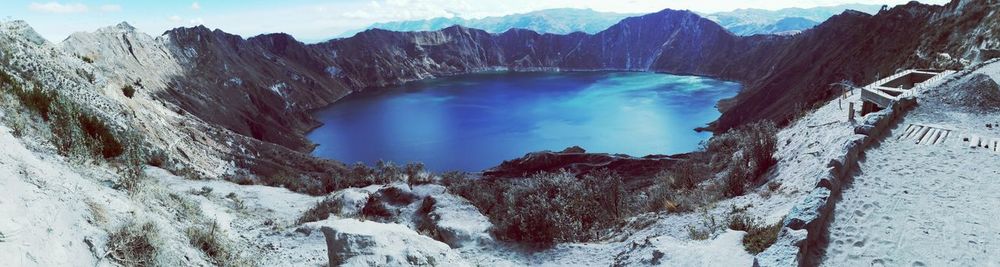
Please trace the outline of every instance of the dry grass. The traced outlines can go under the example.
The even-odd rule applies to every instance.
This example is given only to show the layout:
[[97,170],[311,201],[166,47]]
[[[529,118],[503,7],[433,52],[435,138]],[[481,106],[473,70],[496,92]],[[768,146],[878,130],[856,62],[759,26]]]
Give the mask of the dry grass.
[[111,233],[107,245],[107,255],[116,262],[124,266],[149,266],[153,265],[161,247],[157,228],[152,222],[140,223],[131,221]]
[[739,213],[734,215],[730,218],[729,227],[730,229],[747,232],[742,241],[744,246],[747,251],[753,254],[757,254],[764,251],[775,242],[782,227],[780,220],[777,224],[767,225],[764,224],[751,217]]
[[220,233],[218,224],[214,221],[210,223],[197,225],[187,228],[185,233],[189,240],[190,245],[202,251],[215,264],[222,266],[244,266],[249,265],[246,259],[241,258],[238,252],[233,248],[233,244]]
[[313,207],[308,210],[304,213],[297,219],[296,223],[300,224],[328,219],[331,214],[340,214],[341,203],[337,199],[331,198],[327,198],[321,201],[320,201]]
[[88,198],[84,200],[87,206],[92,218],[92,224],[100,225],[104,225],[108,223],[107,213],[106,209],[102,206],[92,200],[92,199]]

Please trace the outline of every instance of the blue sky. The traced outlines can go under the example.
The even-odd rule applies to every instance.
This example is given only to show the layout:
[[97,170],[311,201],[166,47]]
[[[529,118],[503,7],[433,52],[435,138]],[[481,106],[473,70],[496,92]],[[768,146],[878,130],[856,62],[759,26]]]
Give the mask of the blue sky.
[[[156,35],[173,28],[202,25],[246,36],[275,32],[285,32],[305,41],[319,41],[348,30],[360,28],[375,22],[421,19],[445,16],[457,16],[472,18],[520,13],[543,9],[564,7],[589,8],[602,11],[635,13],[659,11],[666,8],[694,10],[704,12],[728,11],[738,8],[753,8],[776,9],[787,7],[805,7],[824,6],[849,3],[884,4],[902,4],[908,0],[638,0],[397,0],[288,0],[276,1],[254,0],[161,0],[151,1],[95,0],[60,1],[4,0],[0,2],[0,18],[25,20],[50,41],[57,42],[76,31],[89,31],[126,21],[145,32]],[[940,4],[948,0],[922,0],[922,2]]]

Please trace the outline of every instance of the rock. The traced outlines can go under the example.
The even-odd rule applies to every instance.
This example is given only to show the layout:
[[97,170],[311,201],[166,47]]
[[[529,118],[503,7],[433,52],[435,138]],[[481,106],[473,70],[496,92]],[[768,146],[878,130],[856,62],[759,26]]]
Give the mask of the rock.
[[474,245],[482,241],[493,240],[489,232],[492,227],[492,223],[474,206],[469,202],[463,198],[448,194],[443,194],[430,197],[434,204],[427,216],[430,221],[431,225],[439,235],[442,241],[454,248],[458,248],[468,245]]
[[800,245],[806,238],[809,233],[805,230],[794,230],[787,228],[783,228],[779,234],[777,240],[767,249],[759,254],[755,257],[753,266],[758,267],[769,267],[798,266],[798,255],[800,251]]
[[805,229],[809,223],[810,224],[822,216],[821,212],[827,203],[828,198],[830,197],[831,191],[825,188],[820,187],[814,189],[801,201],[795,205],[786,217],[783,225],[794,230],[798,230]]
[[341,204],[340,211],[340,215],[343,216],[348,217],[357,215],[364,206],[368,200],[369,196],[373,194],[371,188],[350,188],[339,191],[335,196],[337,203]]
[[448,245],[419,234],[402,225],[396,224],[387,224],[370,221],[361,221],[354,219],[341,219],[319,222],[326,239],[329,261],[329,266],[471,266],[461,258]]
[[561,153],[586,153],[586,150],[578,146],[571,146],[573,147],[569,147],[560,152]]

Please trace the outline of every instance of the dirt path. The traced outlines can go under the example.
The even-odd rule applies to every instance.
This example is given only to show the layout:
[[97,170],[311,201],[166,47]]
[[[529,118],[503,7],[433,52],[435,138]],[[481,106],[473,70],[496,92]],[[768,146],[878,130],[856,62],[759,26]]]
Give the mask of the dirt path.
[[1000,162],[1000,154],[982,149],[972,149],[964,146],[961,137],[948,138],[944,144],[930,145],[915,144],[915,140],[897,140],[898,135],[904,134],[908,121],[903,121],[880,146],[869,151],[866,162],[861,164],[861,172],[850,187],[844,190],[842,200],[838,203],[830,229],[830,239],[823,266],[1000,266]]

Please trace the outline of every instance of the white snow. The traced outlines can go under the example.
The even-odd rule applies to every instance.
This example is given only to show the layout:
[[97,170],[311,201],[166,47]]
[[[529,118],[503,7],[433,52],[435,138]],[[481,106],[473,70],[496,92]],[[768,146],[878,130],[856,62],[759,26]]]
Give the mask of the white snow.
[[667,266],[748,266],[752,265],[753,257],[745,252],[741,242],[746,232],[728,230],[713,239],[698,241],[687,241],[665,236],[649,239],[650,246],[642,248],[640,253],[634,253],[638,256],[622,263],[631,266],[644,265]]
[[398,224],[389,224],[370,221],[360,221],[356,219],[336,219],[311,223],[308,225],[316,227],[329,227],[332,240],[328,240],[332,250],[343,260],[342,266],[402,266],[407,265],[470,266],[445,244],[417,233],[408,227]]

